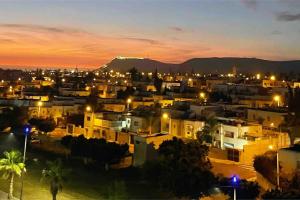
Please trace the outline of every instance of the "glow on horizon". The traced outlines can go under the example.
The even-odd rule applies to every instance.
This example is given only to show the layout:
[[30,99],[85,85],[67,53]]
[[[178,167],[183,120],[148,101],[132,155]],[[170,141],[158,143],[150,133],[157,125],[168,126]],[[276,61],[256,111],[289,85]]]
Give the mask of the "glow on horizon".
[[56,0],[49,1],[19,0],[11,1],[1,0],[0,15],[0,66],[41,66],[56,67],[63,66],[68,67],[95,68],[106,64],[114,58],[119,57],[150,58],[165,62],[179,63],[195,57],[254,57],[273,60],[287,60],[300,59],[299,38],[300,25],[297,15],[300,9],[300,2],[295,0],[273,1],[241,0],[224,1],[196,0],[179,1],[175,0],[171,1],[147,0],[143,1],[131,0],[92,0],[88,2],[80,0],[76,1]]

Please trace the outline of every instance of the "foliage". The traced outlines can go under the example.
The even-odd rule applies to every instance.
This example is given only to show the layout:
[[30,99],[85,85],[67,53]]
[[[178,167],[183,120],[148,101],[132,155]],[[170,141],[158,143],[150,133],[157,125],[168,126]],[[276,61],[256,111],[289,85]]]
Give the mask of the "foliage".
[[56,124],[53,118],[44,119],[36,118],[32,118],[28,121],[32,126],[36,126],[38,130],[48,133],[46,132],[50,132],[54,130],[56,126]]
[[61,140],[61,144],[68,148],[71,148],[73,137],[70,135],[66,135],[68,136],[64,136]]
[[[260,188],[256,182],[252,182],[244,179],[238,181],[240,182],[236,188],[237,199],[256,199],[258,196],[260,192]],[[231,180],[230,178],[219,177],[218,181],[218,185],[223,193],[233,197],[233,190]]]
[[209,95],[211,96],[209,97],[211,102],[217,102],[221,101],[226,102],[232,102],[232,98],[228,95],[224,94],[221,92],[213,92]]
[[281,182],[280,186],[281,186],[280,190],[275,189],[275,190],[268,191],[262,195],[263,199],[299,199],[300,197],[300,172],[298,172],[296,171],[291,179],[285,178],[281,178]]
[[214,180],[214,176],[210,170],[211,166],[210,162],[207,157],[208,153],[208,146],[202,145],[196,141],[185,143],[181,140],[174,137],[173,139],[168,141],[164,141],[160,146],[158,152],[160,156],[160,160],[146,163],[144,167],[144,171],[145,177],[155,183],[159,183],[161,187],[173,193],[179,197],[184,197],[197,198],[207,193],[209,189],[213,184]]
[[253,165],[256,171],[258,172],[274,184],[276,183],[276,168],[277,162],[276,153],[274,152],[266,152],[265,154],[261,155],[255,156]]
[[300,199],[300,191],[298,190],[281,191],[277,189],[273,189],[275,190],[268,191],[262,195],[262,199]]
[[27,110],[24,108],[18,107],[14,107],[11,109],[9,108],[2,111],[4,112],[0,114],[0,130],[2,130],[8,127],[17,128],[19,128],[23,126],[26,122],[28,118]]
[[288,130],[289,135],[291,144],[292,146],[294,143],[294,141],[297,136],[299,136],[300,124],[300,107],[299,103],[300,99],[300,88],[296,88],[292,89],[288,84],[288,115],[285,119],[285,123],[282,125],[284,126],[283,128]]
[[126,90],[122,91],[124,90],[121,90],[117,91],[117,97],[118,99],[122,99],[126,100],[127,99],[134,94],[135,90],[133,87],[127,87]]
[[209,118],[205,123],[205,125],[201,131],[199,132],[197,137],[200,142],[201,143],[205,142],[208,143],[212,143],[213,141],[213,135],[217,128],[218,122],[215,118]]
[[64,181],[66,181],[67,174],[69,173],[69,170],[63,168],[62,162],[61,160],[58,160],[54,161],[48,161],[47,164],[47,168],[42,171],[42,180],[46,179],[47,180],[50,182],[50,191],[54,200],[56,200],[56,196],[59,190],[62,190],[62,185]]
[[71,153],[72,156],[78,157],[89,158],[96,161],[101,164],[112,163],[118,163],[128,152],[128,148],[129,148],[127,144],[121,145],[120,145],[116,143],[108,142],[104,139],[86,139],[83,135],[77,136],[79,137],[66,136],[62,138],[62,142],[65,146],[70,145]]
[[15,175],[20,176],[21,176],[22,172],[25,171],[25,165],[22,161],[22,156],[20,152],[18,151],[13,150],[9,152],[4,152],[4,159],[3,157],[0,161],[0,171],[4,172],[3,173],[3,178],[8,179],[10,179],[10,183],[9,194],[8,199],[13,199],[13,193],[14,177]]
[[71,114],[73,115],[69,115],[67,118],[67,123],[74,124],[77,126],[79,126],[79,125],[83,127],[84,123],[84,115],[82,114]]
[[142,76],[140,72],[134,67],[132,68],[128,71],[130,74],[132,81],[137,81],[141,80]]
[[124,181],[114,181],[113,183],[109,185],[108,190],[108,197],[107,199],[111,200],[128,199],[128,195],[126,190],[126,186]]
[[160,92],[161,92],[163,80],[158,77],[158,74],[157,69],[156,69],[153,75],[153,79],[154,85],[157,91]]

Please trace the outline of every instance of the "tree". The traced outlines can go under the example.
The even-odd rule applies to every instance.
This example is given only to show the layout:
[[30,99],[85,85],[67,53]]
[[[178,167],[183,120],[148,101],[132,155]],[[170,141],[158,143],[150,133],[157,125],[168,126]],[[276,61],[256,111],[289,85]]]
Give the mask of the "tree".
[[47,133],[53,131],[55,129],[56,125],[56,124],[53,118],[43,119],[31,118],[28,122],[32,125],[37,127],[38,130],[42,131]]
[[208,143],[212,143],[213,141],[213,135],[215,132],[217,128],[218,122],[215,118],[210,118],[206,120],[205,125],[203,128],[203,130],[198,133],[198,139],[201,143],[205,142]]
[[276,165],[277,161],[276,154],[275,152],[267,152],[264,154],[255,156],[254,160],[253,165],[256,171],[266,178],[271,182],[274,184],[276,184]]
[[58,160],[54,161],[48,161],[47,164],[47,168],[42,171],[42,180],[45,179],[49,181],[50,183],[50,191],[52,195],[52,199],[55,200],[59,190],[62,190],[64,180],[65,181],[66,181],[66,177],[69,172],[69,170],[63,169],[62,162],[59,158]]
[[[244,179],[243,179],[239,181],[239,185],[236,187],[237,193],[237,199],[255,199],[257,198],[260,192],[260,188],[256,182],[248,181]],[[218,184],[223,193],[233,197],[233,190],[231,180],[231,178],[219,177],[218,182]]]
[[3,177],[6,179],[10,179],[10,183],[8,199],[13,199],[13,195],[14,179],[15,175],[20,176],[25,170],[25,165],[22,161],[22,157],[20,152],[15,150],[8,152],[4,152],[4,159],[3,157],[0,161],[0,171],[3,171]]
[[204,195],[204,194],[208,194],[209,189],[213,184],[215,180],[214,176],[210,170],[211,166],[209,159],[207,157],[209,148],[207,146],[203,145],[196,141],[185,143],[180,139],[174,138],[168,141],[164,141],[159,147],[158,152],[160,157],[158,161],[155,161],[151,163],[146,163],[144,167],[145,171],[145,175],[148,179],[153,181],[155,183],[159,183],[161,187],[175,194],[176,196],[181,197],[197,198]]
[[132,81],[139,81],[142,77],[138,70],[134,67],[132,68],[128,71],[130,74]]
[[124,199],[128,199],[128,195],[126,190],[126,186],[124,182],[125,181],[115,181],[109,185],[108,190],[108,198],[106,199],[115,200]]
[[163,80],[158,77],[158,75],[157,68],[153,74],[153,79],[154,85],[155,87],[158,92],[161,92]]
[[300,128],[300,107],[299,103],[300,99],[300,88],[298,88],[292,89],[288,84],[288,116],[286,117],[284,125],[285,127],[288,131],[290,138],[290,144],[293,145],[296,137],[299,136]]

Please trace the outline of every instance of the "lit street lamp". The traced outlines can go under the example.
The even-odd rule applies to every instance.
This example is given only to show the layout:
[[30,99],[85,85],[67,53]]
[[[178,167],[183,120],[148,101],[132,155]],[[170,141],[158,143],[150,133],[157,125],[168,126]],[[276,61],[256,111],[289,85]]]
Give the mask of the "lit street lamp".
[[130,107],[130,103],[132,103],[132,102],[131,98],[128,98],[127,101],[127,108],[129,112]]
[[277,102],[277,106],[280,107],[280,103],[281,97],[279,95],[275,95],[273,98],[274,101]]
[[[23,157],[23,162],[25,165],[26,158],[27,142],[28,135],[30,134],[31,130],[31,126],[29,125],[25,125],[23,131],[23,132],[25,136],[24,148]],[[23,186],[24,178],[23,173],[22,171],[21,178],[21,185],[20,200],[22,200],[23,190]]]
[[86,106],[86,111],[89,112],[92,110],[91,106]]
[[239,178],[235,175],[231,177],[231,181],[234,191],[233,196],[233,200],[236,200],[237,199],[236,194],[236,188],[239,184]]
[[[276,171],[277,185],[278,190],[280,187],[280,174],[279,159],[279,155],[278,148],[277,146],[276,153]],[[273,145],[269,145],[268,148],[271,150],[273,150]]]

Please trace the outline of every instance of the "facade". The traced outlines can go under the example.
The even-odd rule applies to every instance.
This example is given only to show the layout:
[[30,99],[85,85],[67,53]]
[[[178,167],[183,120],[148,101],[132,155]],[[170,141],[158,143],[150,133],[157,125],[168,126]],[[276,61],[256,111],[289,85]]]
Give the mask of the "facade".
[[167,140],[171,140],[172,136],[168,134],[155,134],[151,135],[136,135],[134,138],[134,147],[133,162],[133,166],[139,166],[143,165],[146,161],[149,161],[157,159],[158,155],[157,150],[162,142]]
[[264,127],[273,128],[280,128],[280,125],[285,122],[285,117],[287,116],[287,112],[283,110],[273,109],[252,109],[252,108],[247,110],[247,120],[250,121],[255,121],[261,123]]
[[279,160],[281,168],[281,171],[286,177],[291,178],[295,172],[299,172],[300,168],[300,145],[298,144],[297,144],[292,147],[280,149],[278,152],[279,154]]

